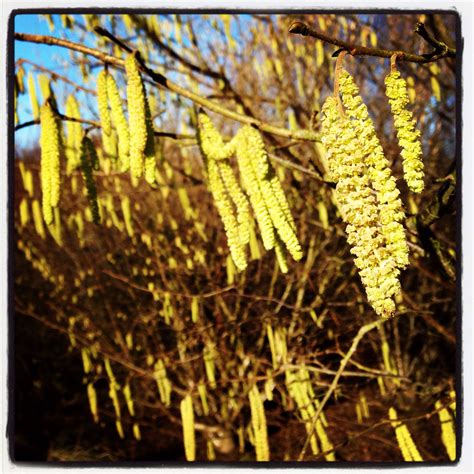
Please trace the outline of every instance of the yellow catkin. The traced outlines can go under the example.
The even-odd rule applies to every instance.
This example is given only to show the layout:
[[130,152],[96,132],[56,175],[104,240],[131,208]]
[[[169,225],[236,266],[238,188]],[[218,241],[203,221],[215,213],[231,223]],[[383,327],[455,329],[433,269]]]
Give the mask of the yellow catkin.
[[135,422],[132,429],[133,430],[133,434],[136,440],[139,441],[141,440],[141,433],[139,425]]
[[90,211],[92,215],[92,219],[94,223],[100,223],[100,216],[97,198],[97,191],[93,175],[94,164],[98,158],[96,152],[93,142],[86,136],[84,136],[82,141],[81,160],[81,164],[82,174],[86,189],[88,198]]
[[295,261],[300,260],[303,254],[296,233],[296,227],[285,195],[278,177],[270,163],[263,140],[258,130],[250,126],[243,126],[235,137],[235,148],[245,188],[250,197],[262,234],[264,245],[267,250],[275,246],[275,236],[273,232],[273,227]]
[[243,127],[234,138],[235,146],[240,174],[241,174],[244,188],[249,197],[260,230],[263,243],[266,250],[272,250],[275,246],[275,234],[273,224],[260,184],[259,178],[255,171],[255,168],[260,170],[261,175],[263,174],[261,158],[254,166],[252,162],[255,158],[247,145],[246,133],[253,133],[247,127]]
[[90,382],[87,386],[87,391],[89,403],[90,410],[93,417],[95,423],[99,423],[97,422],[99,421],[98,414],[97,395],[93,384]]
[[383,317],[391,316],[395,310],[394,298],[401,290],[398,278],[400,273],[395,256],[385,245],[386,241],[380,227],[381,213],[373,192],[365,162],[364,145],[359,141],[351,121],[340,115],[336,97],[328,97],[322,109],[322,140],[327,150],[327,160],[332,179],[337,181],[335,195],[345,222],[348,224],[346,228],[349,243],[352,247],[351,252],[356,256],[354,263],[359,269],[359,274],[366,289],[367,297],[377,314]]
[[[72,121],[66,121],[66,130],[67,134],[66,139],[66,148],[65,153],[67,161],[67,172],[70,173],[80,165],[80,160],[82,136],[82,127],[80,123]],[[71,94],[68,97],[66,103],[66,116],[74,118],[80,118],[80,114],[79,105],[75,96]]]
[[[306,385],[300,380],[299,376],[290,370],[285,371],[286,384],[289,393],[291,397],[295,402],[298,408],[301,418],[305,424],[305,429],[308,434],[313,431],[313,426],[312,419],[315,415],[314,406],[309,398]],[[317,443],[316,432],[313,432],[310,440],[310,444],[312,452],[315,455],[319,454],[319,448]]]
[[49,226],[53,221],[53,212],[52,208],[58,206],[60,195],[60,141],[58,121],[54,112],[49,102],[47,102],[40,108],[41,136],[40,140],[41,152],[41,174],[42,202],[43,216],[45,221]]
[[386,92],[394,119],[394,123],[396,130],[403,160],[404,177],[408,186],[413,192],[420,193],[424,187],[424,176],[422,156],[422,149],[420,137],[421,133],[416,128],[416,123],[413,117],[413,113],[406,108],[410,101],[408,92],[407,83],[401,76],[399,71],[393,71],[385,78]]
[[205,345],[203,352],[203,358],[204,358],[206,374],[209,382],[209,386],[212,388],[216,388],[215,365],[215,345],[210,342]]
[[125,225],[126,230],[129,237],[133,237],[134,233],[134,229],[133,224],[131,212],[130,203],[128,196],[124,196],[121,200],[121,207],[124,219]]
[[269,344],[271,353],[272,359],[273,368],[276,369],[278,368],[278,358],[275,345],[275,339],[273,331],[273,329],[270,323],[266,323],[266,331]]
[[32,203],[32,208],[33,218],[35,229],[38,235],[43,239],[46,237],[45,229],[43,223],[43,219],[41,213],[41,208],[39,202],[35,199]]
[[449,407],[453,412],[456,417],[456,392],[453,390],[451,390],[449,394],[451,401],[449,405]]
[[97,103],[100,120],[104,150],[107,154],[111,150],[112,130],[111,116],[108,101],[107,80],[108,72],[104,69],[98,73],[97,80]]
[[167,375],[166,367],[163,360],[159,359],[154,366],[154,377],[157,383],[158,388],[161,401],[166,406],[170,406],[171,385]]
[[227,191],[235,206],[237,213],[238,229],[241,245],[244,246],[249,243],[250,235],[250,223],[249,204],[247,198],[243,192],[236,178],[231,166],[227,160],[222,160],[218,162],[219,170]]
[[210,461],[214,461],[216,458],[214,446],[212,440],[208,440],[206,441],[207,455],[207,459]]
[[268,442],[268,437],[266,420],[264,408],[260,393],[256,385],[253,385],[249,393],[249,397],[251,412],[251,418],[253,431],[255,440],[256,460],[259,462],[265,462],[270,460],[270,454]]
[[239,270],[244,270],[247,266],[246,254],[240,236],[238,222],[234,212],[232,201],[227,191],[219,169],[218,162],[210,158],[207,162],[207,170],[209,185],[212,194],[219,214],[223,223],[227,238],[228,245],[234,262],[236,266]]
[[411,462],[415,461],[418,462],[422,462],[423,460],[416,446],[406,425],[398,420],[398,416],[394,407],[390,407],[389,412],[389,417],[392,426],[395,430],[397,440],[400,450],[405,461]]
[[204,416],[210,415],[209,414],[209,407],[207,397],[207,393],[206,386],[204,382],[200,382],[198,385],[198,390],[200,398]]
[[129,383],[127,383],[123,388],[123,392],[126,402],[128,410],[131,416],[135,416],[134,405],[134,404]]
[[183,430],[183,440],[185,449],[186,461],[195,461],[195,435],[194,416],[193,403],[191,395],[187,395],[186,397],[181,400],[180,407]]
[[34,195],[34,191],[33,176],[31,171],[27,169],[26,169],[25,165],[21,160],[19,163],[19,167],[22,180],[23,186],[25,190],[28,194],[28,196],[32,198]]
[[35,80],[33,75],[31,71],[28,74],[28,87],[30,102],[32,110],[32,114],[34,119],[38,119],[40,114],[40,110],[39,108],[36,90]]
[[118,149],[120,162],[122,171],[128,171],[130,164],[130,135],[127,121],[123,111],[122,102],[115,79],[109,72],[107,75],[107,92],[110,109],[110,114],[112,122],[117,132],[118,140]]
[[435,403],[435,407],[438,411],[438,415],[441,426],[441,437],[450,461],[455,461],[456,457],[456,438],[454,421],[448,409],[443,407],[443,406],[440,400]]
[[233,146],[231,143],[225,144],[221,135],[215,127],[208,115],[201,110],[198,115],[198,125],[199,123],[198,137],[202,153],[207,159],[214,160],[227,160],[231,155],[233,150]]
[[26,225],[29,221],[29,210],[28,201],[26,198],[22,198],[22,199],[19,206],[20,222],[20,223],[22,227]]
[[221,136],[205,112],[199,112],[198,117],[199,126],[197,137],[201,152],[204,158],[207,172],[209,187],[219,214],[224,225],[229,249],[236,267],[240,270],[244,270],[247,266],[245,247],[249,240],[249,209],[248,202],[237,181],[228,160],[232,152],[232,147],[225,145]]
[[134,54],[129,54],[125,61],[125,67],[127,75],[127,96],[129,117],[130,139],[130,170],[133,177],[139,178],[143,175],[144,158],[144,154],[147,142],[146,98],[145,90],[140,73],[138,63]]
[[81,350],[81,354],[83,365],[83,369],[85,374],[87,374],[90,372],[91,368],[91,363],[89,355],[89,352],[87,348],[82,348]]
[[198,321],[199,317],[199,301],[198,297],[194,296],[193,296],[191,300],[191,318],[193,323],[195,323]]
[[364,154],[369,178],[376,193],[380,215],[380,226],[381,232],[386,242],[386,247],[394,258],[400,268],[404,268],[409,264],[408,254],[408,246],[404,229],[402,224],[405,216],[395,179],[392,175],[388,160],[385,157],[367,108],[362,99],[353,78],[348,72],[343,70],[340,75],[339,82],[342,100],[347,114],[358,138]]

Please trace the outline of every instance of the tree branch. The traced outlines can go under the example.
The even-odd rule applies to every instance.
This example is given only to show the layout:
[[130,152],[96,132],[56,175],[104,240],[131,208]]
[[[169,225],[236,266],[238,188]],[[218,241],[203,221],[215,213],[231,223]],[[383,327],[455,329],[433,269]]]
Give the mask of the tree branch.
[[[436,49],[433,53],[425,55],[418,55],[402,51],[390,50],[379,48],[375,48],[362,46],[335,38],[329,36],[313,29],[301,22],[294,22],[289,29],[289,33],[313,37],[338,47],[349,52],[353,56],[361,55],[386,58],[390,58],[395,54],[399,54],[397,61],[403,61],[419,63],[429,63],[445,57],[456,58],[456,52],[453,48],[448,48],[444,43],[436,42],[445,46],[442,50]],[[418,30],[414,30],[419,34]]]
[[[148,68],[139,54],[137,58],[140,64],[142,71],[158,85],[170,91],[189,99],[195,103],[228,118],[239,122],[257,127],[260,131],[296,140],[319,141],[319,135],[313,131],[307,130],[303,130],[293,131],[268,124],[260,120],[243,115],[232,111],[224,107],[178,85],[169,80],[163,75]],[[88,55],[92,56],[106,63],[109,63],[124,68],[124,60],[118,58],[89,47],[67,40],[62,39],[49,36],[21,33],[15,32],[15,40],[62,47]]]

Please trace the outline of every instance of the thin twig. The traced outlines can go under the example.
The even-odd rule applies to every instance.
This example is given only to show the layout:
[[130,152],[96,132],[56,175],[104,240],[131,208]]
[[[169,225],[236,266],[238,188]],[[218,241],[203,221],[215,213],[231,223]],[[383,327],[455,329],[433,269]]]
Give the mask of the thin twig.
[[337,387],[340,378],[348,362],[356,350],[359,343],[366,333],[386,322],[382,319],[362,326],[359,330],[352,343],[350,348],[343,359],[341,360],[339,368],[330,386],[323,399],[319,405],[314,416],[312,418],[311,422],[312,424],[311,429],[307,436],[304,446],[298,458],[299,461],[303,460],[310,440],[313,435],[320,415],[327,402]]
[[391,58],[392,54],[399,53],[399,61],[403,61],[419,63],[429,63],[447,57],[452,58],[456,57],[456,51],[451,48],[448,48],[441,51],[435,50],[432,54],[419,55],[402,51],[398,51],[385,49],[362,46],[332,37],[313,29],[301,22],[294,22],[289,29],[289,33],[313,37],[348,51],[351,55],[356,56],[360,55],[387,58]]

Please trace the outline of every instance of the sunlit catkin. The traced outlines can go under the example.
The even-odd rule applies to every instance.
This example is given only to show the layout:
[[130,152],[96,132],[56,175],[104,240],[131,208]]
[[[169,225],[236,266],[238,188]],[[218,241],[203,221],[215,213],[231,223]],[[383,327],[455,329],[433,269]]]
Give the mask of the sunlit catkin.
[[239,166],[246,190],[250,197],[262,234],[262,238],[266,249],[273,248],[276,242],[273,228],[275,228],[279,236],[294,260],[302,259],[302,250],[296,234],[296,227],[285,195],[278,177],[270,163],[261,134],[258,130],[250,126],[244,126],[235,137],[235,149],[237,154]]
[[367,108],[362,99],[352,76],[347,71],[341,70],[339,77],[339,87],[346,114],[351,118],[351,122],[359,141],[359,145],[365,156],[365,162],[371,183],[376,193],[380,215],[380,230],[385,239],[387,249],[395,259],[399,268],[404,268],[409,264],[408,254],[408,246],[404,228],[402,224],[405,216],[395,179],[392,175],[388,160],[385,157]]
[[93,174],[93,168],[94,164],[97,159],[95,147],[91,140],[85,135],[82,141],[81,164],[83,178],[86,188],[90,211],[92,215],[92,219],[94,223],[100,223],[100,218],[99,209],[97,199],[97,192]]
[[256,460],[265,462],[270,460],[270,454],[268,442],[268,437],[266,419],[263,403],[258,388],[254,384],[249,392],[249,397],[251,412],[251,421],[255,440]]
[[400,292],[399,271],[395,258],[385,246],[385,240],[380,228],[380,211],[371,187],[363,151],[363,144],[359,141],[351,121],[347,118],[340,115],[337,98],[329,96],[322,108],[322,140],[327,150],[327,160],[332,179],[337,182],[335,193],[344,221],[348,224],[346,228],[349,243],[352,247],[351,251],[356,257],[354,262],[359,269],[359,274],[366,289],[367,297],[377,314],[384,317],[392,315],[395,309],[394,295]]
[[40,108],[41,138],[40,137],[41,154],[41,176],[42,198],[42,207],[44,220],[49,226],[53,221],[53,212],[52,208],[58,206],[60,195],[60,134],[58,121],[49,101]]
[[147,142],[146,98],[144,86],[141,77],[137,60],[134,54],[130,53],[125,60],[125,67],[127,75],[127,96],[129,117],[130,139],[130,170],[133,177],[139,178],[143,175],[144,158],[144,154]]
[[[66,123],[66,148],[65,153],[67,161],[67,172],[70,173],[80,166],[81,145],[82,137],[82,127],[80,123],[68,120]],[[80,118],[80,114],[79,105],[75,96],[71,94],[67,98],[65,111],[67,116],[73,118]]]
[[186,461],[195,461],[195,435],[194,416],[193,403],[191,395],[187,395],[186,397],[181,400],[180,407],[183,430],[183,440],[185,449]]
[[112,75],[108,73],[106,78],[107,82],[107,91],[110,108],[110,114],[112,122],[116,129],[118,137],[118,143],[119,159],[122,171],[128,171],[130,164],[130,136],[128,124],[122,108],[122,102],[116,82]]
[[411,461],[422,462],[423,460],[416,446],[406,425],[398,420],[398,416],[394,407],[390,407],[389,412],[389,419],[391,420],[391,424],[395,431],[396,436],[399,447],[403,457],[405,461]]
[[442,440],[447,452],[450,461],[455,461],[456,457],[456,438],[454,422],[453,418],[447,408],[443,407],[443,406],[440,400],[435,403],[435,407],[438,411],[438,415],[441,426],[441,432]]
[[213,159],[208,159],[206,164],[207,168],[208,180],[210,189],[213,196],[216,207],[223,223],[227,238],[228,245],[234,262],[239,270],[243,270],[247,267],[247,263],[245,249],[242,243],[240,235],[238,222],[233,208],[233,204],[225,186],[222,176],[219,170],[218,162]]
[[422,149],[420,137],[420,131],[416,129],[416,123],[413,117],[413,113],[406,108],[410,101],[406,81],[402,78],[399,71],[393,71],[385,78],[386,92],[394,119],[394,123],[396,130],[403,160],[404,178],[409,188],[414,192],[418,193],[422,191],[424,187],[424,176],[422,156]]
[[201,110],[198,115],[199,139],[202,152],[208,159],[218,160],[227,159],[231,156],[233,150],[233,146],[231,143],[225,144],[221,135],[214,125],[209,116]]
[[98,414],[97,395],[93,383],[89,383],[87,386],[87,391],[89,403],[90,410],[93,417],[95,423],[99,423],[97,422],[99,421]]
[[250,127],[244,126],[233,139],[236,151],[239,169],[245,190],[249,197],[261,234],[263,243],[266,250],[270,250],[274,248],[275,244],[275,234],[272,220],[264,198],[259,179],[252,163],[253,157],[252,152],[248,146],[247,135],[252,133]]
[[108,103],[107,80],[108,72],[104,69],[98,73],[97,80],[97,102],[101,126],[103,144],[105,152],[109,152],[111,148],[111,136],[112,132],[111,117]]

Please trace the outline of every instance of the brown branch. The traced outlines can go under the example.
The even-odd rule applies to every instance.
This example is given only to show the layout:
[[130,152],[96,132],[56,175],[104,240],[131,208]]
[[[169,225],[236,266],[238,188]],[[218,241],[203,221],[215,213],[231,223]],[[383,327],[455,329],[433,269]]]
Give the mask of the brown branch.
[[[70,121],[79,123],[89,125],[94,128],[101,128],[101,124],[98,122],[90,120],[67,116],[57,111],[56,112],[59,118],[64,121]],[[167,132],[154,130],[154,137],[161,137],[170,138],[175,140],[188,139],[195,139],[195,135],[183,134],[179,134],[172,132]],[[14,131],[17,131],[21,129],[29,126],[36,125],[40,124],[40,119],[33,120],[21,123],[15,126]]]
[[[137,55],[142,71],[157,84],[163,88],[189,99],[195,103],[228,118],[239,122],[257,127],[260,131],[296,140],[319,141],[319,135],[313,131],[307,130],[303,130],[293,131],[268,124],[260,120],[237,113],[226,108],[218,104],[206,99],[200,95],[182,87],[169,80],[163,75],[147,67],[140,55]],[[15,40],[62,47],[88,55],[92,56],[104,62],[124,68],[124,60],[118,58],[89,47],[71,41],[49,36],[30,34],[15,32]]]
[[447,47],[442,50],[435,50],[433,53],[425,55],[419,55],[402,51],[390,50],[379,48],[368,47],[362,46],[332,37],[313,29],[301,22],[294,22],[289,29],[289,33],[313,37],[321,40],[327,43],[337,46],[342,49],[348,51],[351,55],[356,56],[360,55],[387,58],[391,58],[394,54],[398,54],[398,60],[417,63],[427,63],[435,61],[442,58],[449,57],[453,58],[456,57],[456,51]]
[[438,40],[432,36],[426,29],[425,25],[419,21],[416,26],[414,31],[421,37],[429,44],[434,48],[434,54],[442,53],[448,57],[456,57],[456,50],[447,46],[444,42]]

